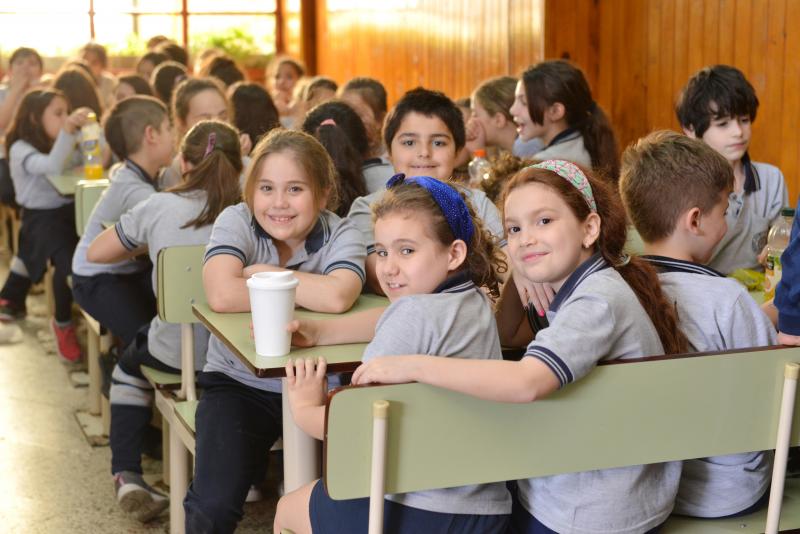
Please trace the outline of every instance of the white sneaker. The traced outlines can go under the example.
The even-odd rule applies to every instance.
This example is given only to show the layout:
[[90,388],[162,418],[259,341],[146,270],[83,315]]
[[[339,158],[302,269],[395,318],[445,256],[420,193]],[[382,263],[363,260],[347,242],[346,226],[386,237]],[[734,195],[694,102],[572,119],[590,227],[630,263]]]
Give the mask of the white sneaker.
[[121,508],[140,522],[145,523],[155,518],[169,506],[168,497],[155,490],[144,481],[141,474],[127,471],[123,471],[114,475],[115,488],[117,500]]

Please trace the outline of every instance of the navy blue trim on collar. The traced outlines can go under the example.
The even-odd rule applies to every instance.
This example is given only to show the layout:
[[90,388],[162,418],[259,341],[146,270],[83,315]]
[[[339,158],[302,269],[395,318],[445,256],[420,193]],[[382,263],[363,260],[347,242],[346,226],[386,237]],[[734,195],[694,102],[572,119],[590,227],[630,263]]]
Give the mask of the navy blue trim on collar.
[[602,256],[600,253],[595,253],[592,257],[581,264],[566,280],[556,295],[549,308],[553,313],[557,312],[560,306],[589,275],[607,268],[611,267]]
[[577,129],[573,128],[568,128],[555,136],[548,144],[543,150],[545,150],[553,146],[573,139],[580,135],[580,133]]
[[434,289],[433,293],[458,293],[468,291],[476,287],[469,275],[466,271],[459,271],[447,277],[446,280]]
[[[321,213],[318,217],[315,225],[305,240],[305,249],[308,254],[317,253],[330,238],[330,227],[326,217]],[[258,237],[266,239],[273,240],[274,238],[265,230],[258,223],[254,215],[251,218],[251,226]]]
[[384,163],[382,159],[379,157],[375,157],[377,158],[373,158],[365,159],[362,164],[362,168],[367,168],[373,166],[383,165]]
[[760,190],[760,181],[757,171],[750,160],[749,152],[745,152],[742,158],[742,162],[745,173],[744,194],[746,195]]
[[157,180],[151,176],[140,166],[131,160],[126,158],[124,161],[127,168],[134,172],[139,178],[151,185],[156,186],[157,184]]
[[698,274],[724,278],[725,275],[707,266],[689,261],[681,260],[663,256],[653,255],[644,255],[640,258],[654,266],[660,272],[674,272]]

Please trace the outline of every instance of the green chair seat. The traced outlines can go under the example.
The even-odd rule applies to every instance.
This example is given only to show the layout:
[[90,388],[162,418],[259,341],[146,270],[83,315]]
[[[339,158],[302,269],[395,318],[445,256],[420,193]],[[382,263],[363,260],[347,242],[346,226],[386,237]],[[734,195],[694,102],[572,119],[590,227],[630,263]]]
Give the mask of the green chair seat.
[[195,415],[199,401],[195,400],[176,403],[174,409],[178,418],[185,427],[193,433],[195,432]]
[[145,366],[141,366],[142,373],[151,385],[156,389],[176,389],[181,387],[181,375],[158,370]]

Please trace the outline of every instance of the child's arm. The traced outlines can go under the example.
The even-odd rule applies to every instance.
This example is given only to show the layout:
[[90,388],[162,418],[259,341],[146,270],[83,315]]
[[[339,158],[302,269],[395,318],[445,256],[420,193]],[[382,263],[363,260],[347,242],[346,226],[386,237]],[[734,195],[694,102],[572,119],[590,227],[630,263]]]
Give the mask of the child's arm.
[[114,263],[138,256],[147,252],[147,245],[138,247],[134,249],[129,249],[124,246],[118,234],[115,226],[105,230],[92,241],[87,251],[87,257],[88,261],[96,263]]
[[353,343],[365,343],[371,341],[374,336],[376,325],[386,308],[382,307],[367,310],[346,316],[325,320],[295,320],[290,323],[287,328],[292,334],[292,345],[300,347],[308,347],[322,345],[331,345]]
[[209,307],[216,312],[245,312],[250,310],[248,290],[243,272],[244,266],[241,259],[236,256],[225,254],[218,254],[208,259],[203,266],[203,283]]
[[521,403],[534,401],[545,397],[560,387],[559,380],[546,364],[533,357],[523,357],[521,361],[480,360],[434,357],[423,355],[397,356],[371,359],[357,368],[352,379],[352,384],[420,382],[470,395],[490,401]]
[[296,423],[305,433],[319,440],[324,440],[324,424],[326,392],[326,361],[321,357],[316,364],[312,358],[289,361],[286,365],[286,371],[289,401],[292,413]]
[[62,172],[76,143],[76,132],[87,120],[89,108],[78,108],[67,119],[63,129],[59,133],[51,150],[48,154],[36,153],[29,155],[23,162],[24,169],[32,175],[51,174],[58,174]]

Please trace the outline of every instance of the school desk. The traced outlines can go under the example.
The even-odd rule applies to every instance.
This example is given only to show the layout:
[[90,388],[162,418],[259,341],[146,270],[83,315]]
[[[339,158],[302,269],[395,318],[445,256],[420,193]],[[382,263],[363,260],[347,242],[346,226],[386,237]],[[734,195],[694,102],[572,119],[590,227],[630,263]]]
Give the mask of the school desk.
[[[293,348],[287,357],[265,357],[256,355],[250,329],[251,317],[250,312],[238,313],[218,313],[211,311],[206,303],[193,305],[194,313],[201,322],[231,350],[252,373],[261,378],[281,378],[282,383],[283,411],[284,491],[289,492],[319,477],[321,473],[319,451],[316,440],[308,436],[295,424],[289,407],[284,367],[289,359],[322,356],[327,360],[329,371],[336,372],[353,371],[361,361],[366,343],[320,346],[309,348]],[[373,295],[362,295],[351,309],[344,314],[323,314],[300,309],[295,310],[295,318],[325,320],[355,313],[380,306],[388,306],[388,299]]]
[[[82,167],[77,167],[66,170],[59,174],[48,174],[47,178],[59,193],[64,196],[73,196],[78,182],[85,179],[85,176]],[[106,170],[104,170],[102,178],[108,178],[108,174]]]

